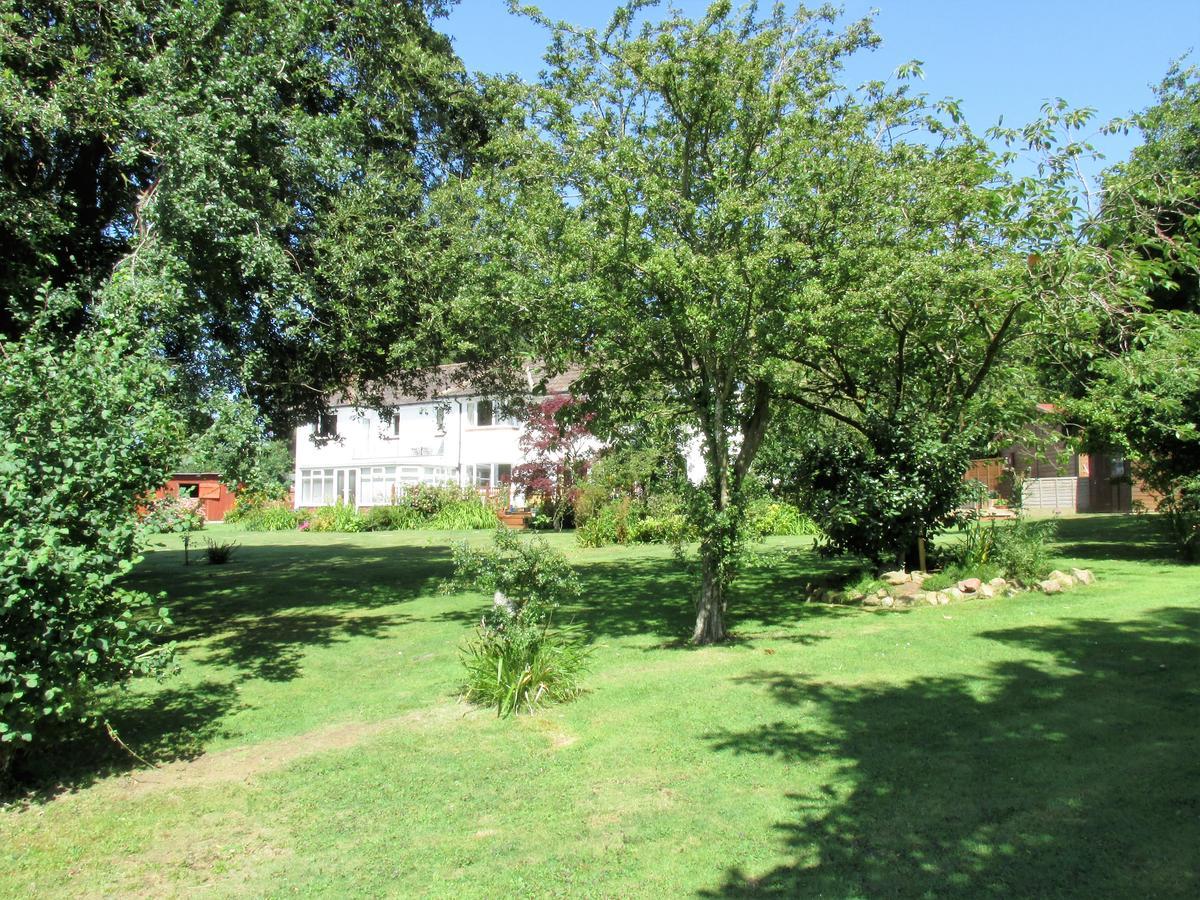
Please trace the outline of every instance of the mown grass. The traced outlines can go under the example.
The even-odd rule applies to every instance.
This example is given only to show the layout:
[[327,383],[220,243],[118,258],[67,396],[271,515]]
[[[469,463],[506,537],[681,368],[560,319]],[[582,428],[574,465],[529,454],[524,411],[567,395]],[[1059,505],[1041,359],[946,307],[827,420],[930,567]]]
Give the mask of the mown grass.
[[597,644],[586,696],[533,717],[504,719],[459,704],[457,646],[489,601],[482,596],[437,594],[455,534],[399,532],[351,535],[236,534],[241,546],[226,566],[183,565],[175,547],[152,552],[136,574],[139,586],[169,593],[182,649],[182,674],[162,685],[140,684],[116,701],[111,720],[132,748],[168,765],[148,771],[98,740],[40,762],[32,792],[0,810],[0,895],[86,895],[723,896],[1195,896],[1200,893],[1200,570],[1175,564],[1149,518],[1067,519],[1060,530],[1060,564],[1087,564],[1101,579],[1094,588],[1068,593],[876,613],[804,603],[801,585],[829,570],[801,538],[772,539],[731,603],[737,642],[716,648],[688,649],[690,577],[663,547],[575,549],[569,536],[555,537],[581,570],[586,595],[573,614]]

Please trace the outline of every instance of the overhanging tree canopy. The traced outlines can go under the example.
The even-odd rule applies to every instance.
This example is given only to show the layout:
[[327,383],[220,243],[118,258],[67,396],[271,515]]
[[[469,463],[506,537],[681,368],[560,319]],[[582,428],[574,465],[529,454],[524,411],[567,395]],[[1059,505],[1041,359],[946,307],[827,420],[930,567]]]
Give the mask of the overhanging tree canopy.
[[0,329],[12,336],[42,282],[96,292],[117,270],[145,325],[156,330],[176,368],[178,385],[196,394],[232,391],[250,396],[278,428],[320,407],[326,391],[390,374],[402,363],[441,361],[440,331],[423,329],[451,283],[438,235],[421,223],[428,187],[469,167],[471,151],[487,135],[480,100],[446,38],[429,24],[445,10],[438,0],[378,3],[373,0],[105,0],[20,0],[0,6]]

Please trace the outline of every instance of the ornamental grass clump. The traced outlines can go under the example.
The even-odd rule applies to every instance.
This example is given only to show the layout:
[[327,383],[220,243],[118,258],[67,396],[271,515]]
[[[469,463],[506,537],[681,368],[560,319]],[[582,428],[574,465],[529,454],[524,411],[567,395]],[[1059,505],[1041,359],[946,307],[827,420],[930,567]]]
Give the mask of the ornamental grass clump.
[[473,549],[462,543],[454,549],[455,573],[447,588],[475,590],[493,594],[493,605],[482,617],[473,636],[464,643],[460,653],[466,673],[464,697],[471,702],[494,707],[500,717],[523,710],[532,712],[546,703],[570,700],[582,691],[580,682],[592,652],[577,627],[553,625],[558,605],[577,598],[581,592],[576,574],[564,557],[538,538],[526,541],[505,529],[496,530],[492,549]]

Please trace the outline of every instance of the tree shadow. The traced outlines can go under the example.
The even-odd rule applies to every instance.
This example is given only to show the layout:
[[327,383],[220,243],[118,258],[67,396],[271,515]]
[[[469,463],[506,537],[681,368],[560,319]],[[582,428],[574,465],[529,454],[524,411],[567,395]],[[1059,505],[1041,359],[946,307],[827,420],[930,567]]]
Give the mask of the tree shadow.
[[449,546],[377,548],[338,544],[323,545],[285,544],[240,547],[232,563],[221,566],[199,565],[183,568],[178,550],[152,552],[130,579],[130,586],[153,593],[164,592],[176,625],[165,638],[195,645],[207,664],[236,669],[243,677],[285,682],[299,676],[301,659],[309,649],[361,637],[385,637],[392,629],[413,620],[409,616],[371,611],[424,595],[451,572]]
[[1179,559],[1165,522],[1155,515],[1109,514],[1062,519],[1056,524],[1056,554],[1067,558],[1130,561],[1160,561],[1178,563]]
[[[662,558],[631,557],[627,559],[588,563],[578,567],[583,590],[582,600],[563,609],[566,615],[583,626],[594,639],[653,635],[665,639],[657,648],[685,648],[695,620],[694,598],[698,588],[698,577],[687,564],[672,557]],[[807,549],[786,553],[777,553],[750,566],[736,580],[730,594],[727,619],[735,642],[746,642],[764,627],[790,626],[805,620],[853,615],[857,611],[847,608],[809,602],[804,583],[825,576],[842,564],[823,560]],[[772,639],[807,641],[803,634],[776,635]]]
[[1200,885],[1200,610],[1168,607],[1131,622],[1081,620],[1050,628],[1007,629],[983,635],[1045,656],[1040,660],[997,663],[981,677],[937,677],[884,686],[829,685],[787,672],[763,672],[744,681],[767,686],[781,707],[780,720],[745,731],[721,731],[707,736],[717,752],[771,756],[797,766],[826,765],[836,770],[822,790],[787,795],[795,805],[795,820],[775,826],[794,861],[756,877],[734,867],[708,896],[1199,896]]
[[[115,689],[104,704],[105,715],[118,737],[147,762],[158,764],[197,758],[210,740],[227,735],[221,724],[226,716],[244,706],[233,684],[206,680],[195,685],[168,687],[148,695]],[[144,768],[144,764],[110,738],[101,723],[54,744],[47,744],[36,754],[21,755],[14,761],[9,798],[30,802],[43,802],[60,794],[83,789],[100,779]]]
[[[697,649],[689,641],[695,617],[694,596],[698,588],[698,576],[688,565],[672,556],[646,557],[633,548],[622,548],[625,558],[581,562],[575,566],[583,592],[578,601],[562,605],[557,621],[579,624],[591,641],[630,637],[656,637],[662,640],[643,649]],[[762,555],[737,578],[731,593],[727,617],[732,633],[730,643],[751,645],[752,639],[763,637],[763,628],[784,628],[770,634],[771,641],[814,643],[819,637],[789,629],[796,623],[815,618],[829,618],[859,614],[851,608],[809,602],[805,584],[843,568],[850,571],[857,567],[851,562],[824,560],[808,549]],[[475,625],[488,603],[467,609],[447,609],[433,619]]]

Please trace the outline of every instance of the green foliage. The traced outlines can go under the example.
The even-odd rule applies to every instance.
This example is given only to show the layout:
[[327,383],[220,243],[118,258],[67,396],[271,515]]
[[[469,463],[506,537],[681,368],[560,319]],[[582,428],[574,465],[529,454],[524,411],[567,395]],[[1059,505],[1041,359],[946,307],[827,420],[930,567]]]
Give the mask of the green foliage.
[[364,531],[383,531],[413,529],[420,527],[423,520],[420,514],[410,506],[398,504],[371,507],[364,514]]
[[204,529],[205,518],[196,501],[182,498],[172,495],[167,495],[148,504],[146,513],[142,520],[142,524],[147,533],[181,533]]
[[366,520],[360,515],[355,507],[344,504],[340,501],[334,505],[319,507],[307,513],[306,518],[308,529],[314,532],[331,532],[354,533],[366,530]]
[[868,436],[844,427],[800,431],[793,444],[784,445],[773,459],[773,469],[801,507],[819,523],[826,537],[825,548],[829,552],[863,555],[881,567],[915,562],[918,539],[929,541],[938,530],[959,522],[957,510],[971,488],[962,480],[969,461],[966,445],[961,440],[942,441],[924,420],[916,419],[900,425],[879,421],[867,428]]
[[90,720],[94,692],[140,673],[163,672],[171,651],[153,641],[167,617],[148,596],[120,585],[139,555],[138,500],[164,482],[179,439],[173,411],[163,398],[168,386],[165,369],[129,329],[101,314],[73,337],[64,337],[61,323],[80,314],[78,306],[59,296],[42,292],[36,300],[43,313],[24,324],[19,340],[0,339],[0,586],[0,773],[17,750],[47,741],[56,729]]
[[553,630],[512,627],[502,632],[481,625],[474,636],[465,642],[461,652],[462,661],[467,673],[464,695],[467,700],[486,706],[494,706],[500,716],[510,715],[522,709],[533,712],[546,703],[569,701],[582,692],[581,679],[587,668],[590,652],[574,628],[560,628]]
[[[23,305],[44,280],[96,290],[117,267],[135,277],[133,299],[176,368],[176,388],[198,401],[230,391],[246,393],[279,431],[290,417],[316,412],[324,390],[390,375],[403,364],[438,353],[437,335],[421,333],[421,306],[436,304],[454,282],[452,270],[442,267],[438,231],[422,218],[427,187],[460,172],[486,131],[478,95],[449,42],[429,21],[444,12],[442,4],[413,0],[382,4],[372,0],[165,0],[149,4],[138,0],[22,0],[0,14],[0,296]],[[0,332],[13,323],[0,315]]]
[[523,708],[531,712],[544,703],[571,699],[581,691],[580,681],[591,653],[576,628],[553,627],[553,618],[558,605],[578,599],[581,590],[575,572],[566,559],[539,538],[524,541],[506,529],[496,530],[493,549],[474,549],[463,543],[454,548],[455,574],[446,587],[494,593],[494,603],[482,619],[474,636],[462,647],[462,661],[467,673],[465,696],[471,701],[496,707],[498,715],[507,716]]
[[1127,161],[1104,172],[1104,204],[1083,228],[1091,255],[1087,269],[1115,312],[1104,329],[1076,353],[1076,363],[1084,368],[1084,393],[1067,404],[1074,420],[1086,425],[1086,445],[1095,450],[1119,449],[1134,461],[1134,473],[1162,498],[1161,506],[1182,557],[1196,558],[1196,483],[1200,476],[1200,69],[1174,65],[1156,91],[1158,102],[1120,127],[1137,126],[1145,138]]
[[629,543],[631,501],[624,499],[591,510],[585,522],[578,526],[575,532],[576,541],[582,547],[594,548],[614,544]]
[[948,566],[955,567],[963,573],[963,577],[979,577],[991,567],[1010,580],[1028,587],[1045,577],[1052,569],[1051,545],[1057,528],[1056,520],[1035,521],[1022,517],[1010,523],[985,522],[976,519],[965,524],[963,541],[945,549],[945,558]]
[[[688,492],[687,516],[701,543],[703,589],[694,638],[701,643],[724,638],[723,612],[742,540],[745,480],[766,437],[794,415],[864,429],[867,416],[891,423],[912,407],[934,409],[940,440],[967,420],[990,432],[1017,391],[1013,374],[1022,337],[1057,319],[1063,300],[1046,245],[1074,212],[1054,183],[1014,182],[952,103],[932,104],[903,85],[869,82],[856,90],[840,83],[847,58],[878,43],[870,20],[840,21],[835,10],[716,3],[694,20],[676,9],[650,18],[640,2],[620,6],[604,33],[549,22],[553,43],[538,85],[492,84],[495,96],[511,97],[516,109],[495,129],[471,177],[449,185],[436,200],[472,239],[458,309],[474,311],[483,341],[496,340],[495,358],[511,355],[507,336],[518,332],[556,372],[575,363],[599,433],[619,435],[653,416],[677,437],[695,437],[704,453],[707,480]],[[1036,249],[1048,260],[1036,272],[1027,259]]]
[[665,543],[676,544],[697,540],[697,531],[688,515],[683,502],[679,497],[671,494],[658,494],[645,499],[636,499],[626,496],[598,505],[589,505],[589,515],[575,531],[577,543],[584,547],[599,547],[611,544],[646,543]]
[[188,452],[177,467],[177,471],[219,473],[222,481],[243,493],[262,494],[278,500],[286,494],[286,487],[293,470],[292,458],[287,442],[268,438],[265,423],[252,402],[245,398],[234,400],[220,395],[206,403],[209,407],[202,416],[204,427],[188,440]]
[[232,512],[226,516],[226,523],[236,523],[238,527],[248,531],[282,531],[295,530],[308,517],[303,511],[293,509],[288,502],[238,497]]
[[453,501],[444,506],[434,515],[427,520],[425,527],[441,530],[474,530],[495,528],[498,521],[496,513],[493,507],[481,501],[478,495],[470,498]]
[[225,542],[216,542],[206,539],[205,542],[206,547],[205,550],[207,561],[211,564],[216,564],[218,565],[227,563],[232,556],[239,544],[233,541]]
[[1160,511],[1166,519],[1181,557],[1188,562],[1200,562],[1200,476],[1175,479],[1172,484],[1172,492],[1160,506]]
[[821,531],[814,521],[793,504],[769,499],[760,499],[749,504],[747,510],[747,532],[756,537],[800,535],[820,535]]
[[659,543],[676,544],[695,539],[695,529],[685,515],[681,513],[662,515],[649,515],[634,521],[629,531],[629,540],[633,543]]

